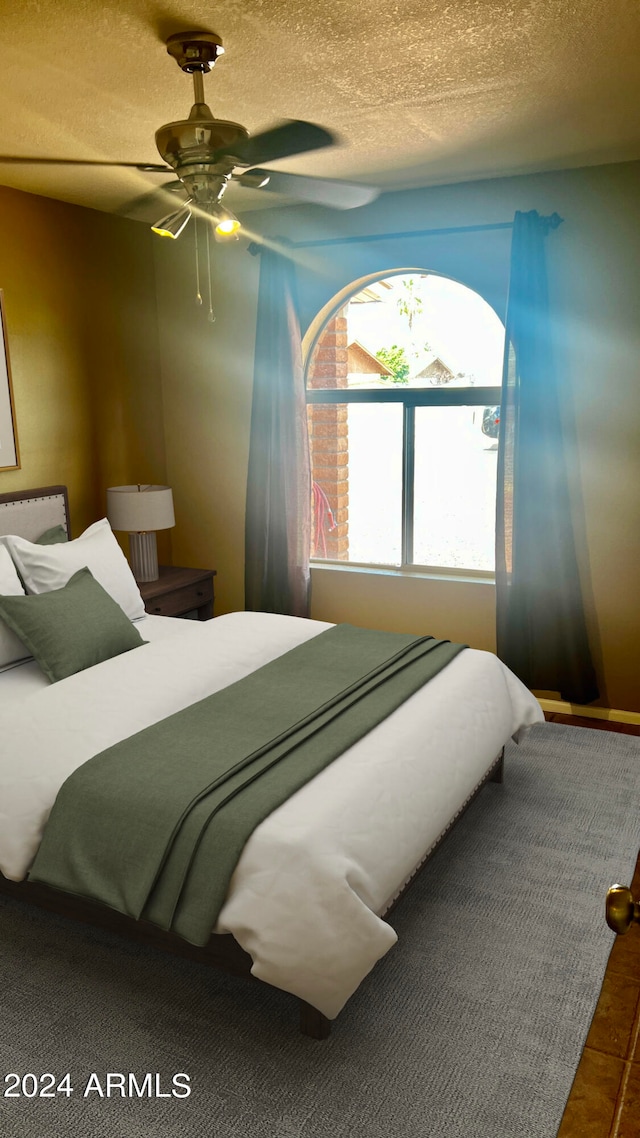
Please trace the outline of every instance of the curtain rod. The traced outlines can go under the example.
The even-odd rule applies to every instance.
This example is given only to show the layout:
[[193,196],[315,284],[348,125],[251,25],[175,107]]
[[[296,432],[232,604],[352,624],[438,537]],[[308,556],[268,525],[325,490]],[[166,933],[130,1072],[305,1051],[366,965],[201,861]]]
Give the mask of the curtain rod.
[[510,229],[514,226],[512,222],[431,229],[422,229],[409,231],[389,232],[356,236],[341,237],[308,241],[292,241],[291,246],[298,248],[306,248],[342,244],[365,243],[394,239],[404,239],[436,235],[444,235],[462,232],[473,232],[487,230]]
[[[444,235],[457,233],[512,229],[514,221],[506,222],[416,230],[320,239],[308,241],[294,241],[278,239],[291,248],[301,248],[322,247],[360,243],[368,243],[387,240],[416,238],[425,236]],[[540,219],[547,222],[549,228],[556,229],[564,220],[555,212],[551,215]],[[249,247],[249,252],[255,253],[260,251],[260,247],[253,241]]]

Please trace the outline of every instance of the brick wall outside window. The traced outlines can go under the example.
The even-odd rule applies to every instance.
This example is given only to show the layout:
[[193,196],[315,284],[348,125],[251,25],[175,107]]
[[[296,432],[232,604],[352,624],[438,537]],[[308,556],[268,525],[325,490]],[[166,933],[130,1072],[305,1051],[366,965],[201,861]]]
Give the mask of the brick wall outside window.
[[[315,485],[312,556],[343,560],[348,560],[348,425],[346,404],[315,405],[308,406],[308,416],[312,478]],[[307,372],[307,384],[309,388],[346,388],[348,382],[347,320],[344,308],[327,325],[314,350]],[[330,519],[325,510],[321,491],[325,494],[336,526],[330,530]]]

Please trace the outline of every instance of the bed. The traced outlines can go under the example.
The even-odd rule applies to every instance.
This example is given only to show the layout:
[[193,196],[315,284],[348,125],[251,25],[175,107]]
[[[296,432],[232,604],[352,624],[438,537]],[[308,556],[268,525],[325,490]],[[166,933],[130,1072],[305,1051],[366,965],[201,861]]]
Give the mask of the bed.
[[[325,623],[272,614],[242,612],[200,622],[145,615],[134,621],[147,643],[143,651],[128,651],[51,684],[32,658],[0,671],[0,887],[4,893],[273,985],[299,998],[303,1033],[325,1039],[335,1018],[362,980],[398,939],[388,919],[398,898],[487,780],[501,781],[504,744],[544,718],[540,706],[518,679],[492,654],[466,648],[433,679],[262,822],[246,842],[209,942],[202,948],[108,908],[26,880],[59,789],[69,776],[96,753],[226,686],[331,627]],[[33,543],[49,527],[61,526],[71,536],[65,487],[49,487],[0,497],[0,535],[17,534]]]

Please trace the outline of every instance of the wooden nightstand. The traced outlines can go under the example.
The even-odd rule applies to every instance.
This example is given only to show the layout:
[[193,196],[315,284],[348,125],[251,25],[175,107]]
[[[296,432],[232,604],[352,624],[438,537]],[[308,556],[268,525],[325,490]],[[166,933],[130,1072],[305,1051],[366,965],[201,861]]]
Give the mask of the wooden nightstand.
[[159,579],[154,581],[138,583],[147,614],[178,617],[196,609],[199,620],[204,621],[213,617],[214,592],[214,577],[217,571],[208,569],[197,569],[172,566],[159,566]]

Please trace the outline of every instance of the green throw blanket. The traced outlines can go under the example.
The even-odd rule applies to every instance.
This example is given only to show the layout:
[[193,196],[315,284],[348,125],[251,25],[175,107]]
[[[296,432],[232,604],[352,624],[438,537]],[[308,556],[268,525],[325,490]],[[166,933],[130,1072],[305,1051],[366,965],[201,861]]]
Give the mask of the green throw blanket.
[[319,634],[237,682],[113,746],[82,765],[62,784],[29,877],[70,893],[95,899],[134,918],[143,917],[199,946],[208,941],[244,845],[255,828],[283,802],[386,717],[449,662],[464,646],[445,641],[339,625]]

